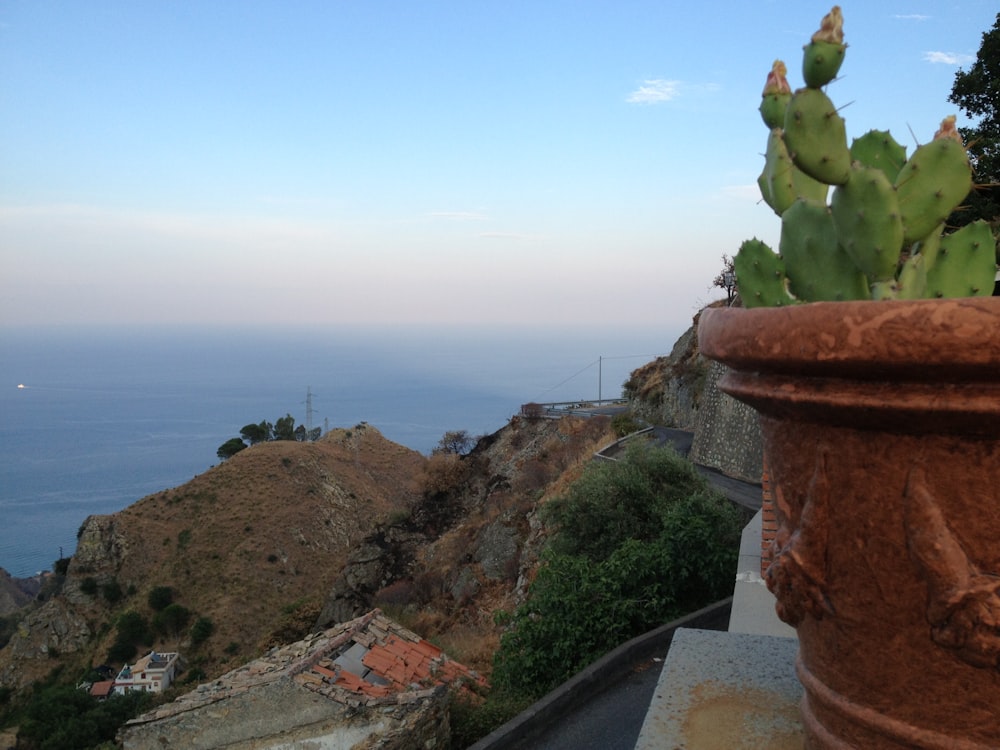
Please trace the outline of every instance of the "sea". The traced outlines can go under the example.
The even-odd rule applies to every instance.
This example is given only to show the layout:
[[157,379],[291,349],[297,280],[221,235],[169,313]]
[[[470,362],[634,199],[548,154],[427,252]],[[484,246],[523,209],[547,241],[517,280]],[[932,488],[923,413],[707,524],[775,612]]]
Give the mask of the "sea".
[[0,328],[0,566],[17,578],[52,569],[55,560],[74,554],[78,529],[89,515],[114,513],[148,495],[183,484],[219,462],[215,451],[245,425],[292,415],[296,424],[329,429],[367,422],[391,440],[428,455],[446,431],[463,430],[476,437],[500,430],[524,403],[577,401],[619,397],[631,371],[668,352],[683,328],[523,329],[400,326],[396,327],[147,328],[125,327]]

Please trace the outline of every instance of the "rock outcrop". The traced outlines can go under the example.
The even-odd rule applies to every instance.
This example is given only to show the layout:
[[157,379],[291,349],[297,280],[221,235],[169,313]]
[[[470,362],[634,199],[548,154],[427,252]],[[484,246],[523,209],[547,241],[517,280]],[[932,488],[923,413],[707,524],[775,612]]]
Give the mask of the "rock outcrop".
[[701,355],[697,345],[698,313],[694,318],[692,325],[677,341],[668,357],[661,357],[634,371],[625,387],[634,414],[651,423],[692,431],[694,435],[690,456],[691,460],[742,480],[759,482],[762,474],[762,446],[757,415],[752,409],[719,391],[717,384],[725,371],[724,367],[708,360]]

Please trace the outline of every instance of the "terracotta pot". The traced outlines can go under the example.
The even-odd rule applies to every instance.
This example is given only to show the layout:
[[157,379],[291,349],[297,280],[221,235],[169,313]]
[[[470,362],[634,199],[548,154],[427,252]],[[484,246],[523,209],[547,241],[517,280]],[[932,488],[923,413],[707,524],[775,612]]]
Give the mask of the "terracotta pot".
[[1000,302],[1000,298],[900,302],[818,303],[782,308],[705,310],[698,327],[701,352],[731,367],[719,387],[758,410],[780,523],[767,576],[781,618],[797,628],[801,645],[796,668],[805,689],[802,710],[808,748],[927,748],[961,750],[1000,748]]

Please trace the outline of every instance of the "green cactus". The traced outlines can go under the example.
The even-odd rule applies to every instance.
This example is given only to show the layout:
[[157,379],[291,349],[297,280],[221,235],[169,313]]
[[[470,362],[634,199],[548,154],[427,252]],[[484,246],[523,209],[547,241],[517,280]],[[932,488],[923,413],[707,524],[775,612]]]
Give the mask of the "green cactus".
[[784,137],[788,150],[797,166],[804,172],[815,179],[830,185],[844,184],[848,180],[851,159],[846,139],[846,126],[830,99],[819,89],[803,88],[793,94],[787,108],[784,129]]
[[910,242],[920,240],[946,219],[968,195],[973,186],[972,170],[967,153],[955,129],[953,115],[944,121],[934,140],[920,146],[902,168],[895,181],[904,229],[904,240]]
[[941,238],[939,254],[933,267],[927,271],[928,296],[945,297],[990,296],[993,291],[996,268],[994,237],[988,224],[981,219]]
[[828,189],[827,185],[810,177],[796,167],[788,152],[780,128],[774,128],[769,136],[764,169],[757,182],[765,202],[780,216],[799,197],[825,204]]
[[[980,221],[950,234],[944,222],[973,188],[972,168],[953,117],[946,118],[932,141],[918,147],[908,161],[905,150],[887,131],[871,130],[847,148],[845,123],[822,88],[836,77],[845,54],[840,8],[835,5],[804,50],[803,73],[807,86],[792,93],[785,78],[786,66],[779,60],[774,63],[763,92],[760,113],[770,130],[764,168],[757,182],[765,201],[782,219],[779,255],[757,239],[743,243],[733,265],[742,299],[746,307],[830,300],[869,299],[910,299],[991,294],[996,273],[996,242],[988,225]],[[829,186],[835,186],[827,206]]]
[[786,305],[794,302],[787,289],[787,278],[783,260],[765,243],[756,239],[744,241],[734,261],[734,271],[739,281],[744,307],[770,307]]
[[888,131],[871,130],[863,136],[853,140],[850,150],[850,156],[853,162],[858,162],[866,166],[881,169],[887,177],[890,183],[894,183],[900,170],[906,161],[906,148],[897,143]]
[[846,46],[843,42],[843,19],[840,6],[834,6],[829,14],[822,19],[821,28],[813,35],[809,44],[805,46],[803,60],[803,77],[808,87],[818,89],[830,83],[838,73],[845,56]]
[[895,276],[903,241],[903,227],[895,190],[884,173],[879,169],[855,163],[852,167],[850,179],[832,192],[831,209],[837,239],[856,266],[873,282],[891,281]]
[[797,299],[815,301],[855,300],[870,297],[866,279],[837,241],[831,211],[827,206],[804,200],[798,200],[783,214],[779,252],[785,263],[790,291]]

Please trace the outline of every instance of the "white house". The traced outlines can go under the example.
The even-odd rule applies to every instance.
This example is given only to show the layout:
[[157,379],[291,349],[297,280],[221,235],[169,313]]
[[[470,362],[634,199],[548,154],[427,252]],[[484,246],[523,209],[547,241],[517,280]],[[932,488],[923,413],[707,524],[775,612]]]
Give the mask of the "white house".
[[175,652],[160,652],[152,651],[131,666],[126,664],[115,679],[113,691],[120,695],[135,690],[149,692],[161,692],[169,688],[176,675],[179,668],[179,654]]

